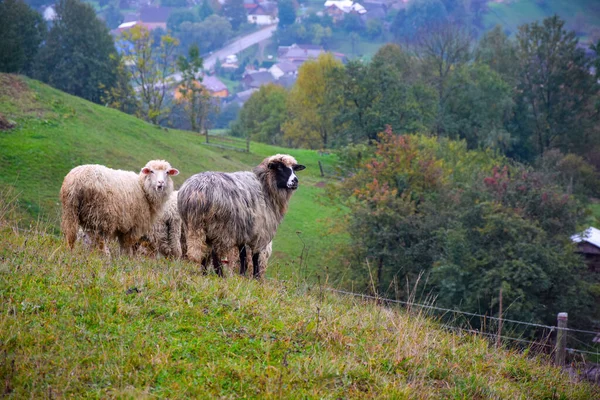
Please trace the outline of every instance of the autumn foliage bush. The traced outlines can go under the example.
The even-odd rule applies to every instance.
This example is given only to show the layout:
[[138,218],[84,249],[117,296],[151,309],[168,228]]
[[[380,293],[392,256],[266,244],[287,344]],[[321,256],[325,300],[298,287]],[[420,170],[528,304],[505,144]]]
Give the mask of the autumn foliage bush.
[[567,158],[553,170],[524,166],[489,152],[468,150],[466,142],[415,135],[397,135],[389,128],[380,135],[373,156],[360,160],[354,174],[344,179],[338,193],[350,211],[344,222],[351,237],[350,249],[345,252],[350,269],[349,276],[353,284],[384,295],[406,299],[416,294],[435,297],[438,305],[494,315],[498,313],[500,287],[503,291],[506,316],[515,319],[551,323],[558,311],[570,311],[578,323],[593,317],[595,311],[591,285],[583,278],[586,270],[583,260],[576,254],[569,237],[581,228],[585,217],[584,208],[563,179],[557,179],[562,173],[560,167],[570,162]]

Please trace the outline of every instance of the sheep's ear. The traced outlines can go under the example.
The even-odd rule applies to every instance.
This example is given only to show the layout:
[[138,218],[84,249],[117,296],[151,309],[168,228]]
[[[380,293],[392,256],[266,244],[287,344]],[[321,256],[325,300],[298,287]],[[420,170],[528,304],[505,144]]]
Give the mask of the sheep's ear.
[[144,167],[143,169],[142,167],[141,173],[146,174],[150,174],[152,172],[150,168],[146,167]]
[[293,167],[294,172],[295,171],[300,171],[305,169],[306,167],[303,165],[298,164]]
[[177,169],[173,168],[172,168],[167,171],[168,176],[169,175],[170,175],[174,176],[179,174],[179,171]]

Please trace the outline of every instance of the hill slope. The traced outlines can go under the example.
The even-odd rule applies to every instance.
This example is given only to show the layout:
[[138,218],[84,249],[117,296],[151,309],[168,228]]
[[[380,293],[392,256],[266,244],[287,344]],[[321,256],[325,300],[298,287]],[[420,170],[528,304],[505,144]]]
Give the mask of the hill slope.
[[2,394],[18,397],[162,398],[364,398],[545,399],[600,399],[598,388],[570,382],[568,376],[537,358],[529,359],[520,354],[492,348],[482,339],[445,332],[427,318],[336,295],[300,284],[253,280],[236,277],[224,279],[199,274],[197,267],[188,263],[120,258],[107,259],[96,254],[64,251],[62,242],[56,236],[34,233],[16,234],[0,217],[0,378]]
[[487,30],[498,24],[513,34],[517,32],[520,25],[537,21],[541,22],[545,18],[557,15],[566,21],[566,29],[575,31],[582,42],[588,44],[594,39],[598,39],[600,32],[600,3],[596,1],[584,0],[490,0],[482,22]]
[[[288,262],[296,259],[302,253],[302,242],[295,232],[301,231],[303,240],[311,247],[311,267],[317,266],[331,244],[344,237],[329,238],[327,242],[321,240],[326,228],[324,220],[335,211],[325,204],[318,206],[324,182],[320,176],[318,164],[319,159],[329,168],[334,162],[334,156],[321,156],[315,151],[286,149],[252,143],[250,154],[219,149],[203,145],[204,139],[190,132],[163,129],[112,109],[102,107],[66,94],[34,80],[0,73],[0,114],[17,123],[17,128],[0,132],[0,185],[14,187],[18,193],[20,209],[31,219],[41,218],[49,221],[56,228],[60,222],[59,190],[65,175],[76,165],[98,163],[114,168],[138,171],[150,159],[166,159],[182,173],[174,179],[177,186],[194,173],[208,170],[229,171],[250,170],[266,156],[281,152],[290,153],[308,168],[299,174],[300,187],[292,199],[288,213],[277,234],[274,244],[275,260]],[[282,274],[292,273],[291,266],[283,267]]]

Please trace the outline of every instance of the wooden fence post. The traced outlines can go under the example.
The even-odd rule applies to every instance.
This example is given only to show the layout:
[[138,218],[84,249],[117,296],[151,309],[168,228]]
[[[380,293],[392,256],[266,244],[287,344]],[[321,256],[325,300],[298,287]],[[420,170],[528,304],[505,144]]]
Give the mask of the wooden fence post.
[[502,342],[501,340],[503,324],[502,318],[503,310],[503,288],[501,285],[499,293],[499,309],[498,330],[496,346],[501,347]]
[[565,363],[566,351],[567,331],[566,331],[568,320],[568,313],[564,312],[560,312],[557,317],[557,332],[555,352],[555,364],[562,367]]
[[324,173],[322,164],[320,160],[318,160],[318,163],[320,170],[321,177],[324,177]]

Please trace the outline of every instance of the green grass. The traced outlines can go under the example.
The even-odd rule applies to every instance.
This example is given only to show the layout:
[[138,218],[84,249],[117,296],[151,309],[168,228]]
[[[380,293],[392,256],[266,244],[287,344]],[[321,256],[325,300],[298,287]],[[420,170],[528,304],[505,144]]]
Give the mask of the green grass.
[[322,161],[330,171],[336,161],[333,155],[319,155],[316,151],[288,149],[253,143],[248,154],[204,145],[204,138],[190,132],[160,128],[112,109],[99,106],[51,88],[37,81],[0,73],[0,113],[17,122],[17,127],[9,131],[0,131],[0,186],[14,188],[19,196],[19,209],[33,221],[40,219],[47,220],[57,229],[60,219],[59,190],[65,175],[74,167],[81,164],[99,163],[109,167],[137,171],[150,159],[166,159],[182,173],[174,179],[177,186],[194,173],[210,170],[225,171],[250,170],[265,157],[280,152],[289,153],[308,168],[299,174],[300,187],[293,197],[287,215],[279,229],[274,241],[274,269],[284,274],[294,272],[286,267],[301,254],[303,244],[296,232],[302,230],[302,237],[311,248],[309,271],[319,270],[323,259],[335,243],[346,240],[344,236],[335,236],[323,241],[323,235],[327,230],[326,219],[334,215],[335,209],[319,199],[324,192],[323,185],[327,180],[320,177],[318,161]]
[[599,399],[598,387],[570,381],[568,374],[548,365],[546,359],[494,348],[482,339],[443,331],[430,319],[351,298],[343,298],[296,281],[258,281],[237,277],[221,278],[200,275],[197,266],[184,262],[135,258],[108,258],[76,247],[75,251],[65,251],[63,242],[55,236],[36,232],[20,232],[0,216],[0,392],[10,398],[176,398],[403,399],[480,399],[497,398],[526,399]]
[[600,25],[600,3],[587,0],[506,0],[502,2],[488,2],[489,9],[485,14],[483,20],[486,30],[498,24],[516,34],[519,25],[541,20],[556,14],[566,21],[566,29],[575,31],[582,40],[587,41],[595,30],[596,36]]
[[337,32],[334,32],[327,49],[332,52],[339,52],[344,54],[349,59],[361,58],[367,60],[371,59],[383,45],[387,43],[386,39],[368,40],[362,37],[356,42],[354,49],[354,54],[353,51],[352,45],[347,32],[341,31]]

